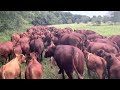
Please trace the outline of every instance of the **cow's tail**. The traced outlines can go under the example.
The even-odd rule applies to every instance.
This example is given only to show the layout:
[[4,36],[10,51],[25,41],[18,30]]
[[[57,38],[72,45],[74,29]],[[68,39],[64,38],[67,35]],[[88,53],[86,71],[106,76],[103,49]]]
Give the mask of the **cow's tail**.
[[107,74],[107,70],[106,63],[105,64],[104,59],[101,59],[104,71],[103,72],[103,78],[104,80]]
[[81,76],[77,69],[75,65],[75,60],[76,58],[74,48],[73,49],[73,67],[76,73],[77,74],[79,79],[83,79],[83,78],[82,74]]

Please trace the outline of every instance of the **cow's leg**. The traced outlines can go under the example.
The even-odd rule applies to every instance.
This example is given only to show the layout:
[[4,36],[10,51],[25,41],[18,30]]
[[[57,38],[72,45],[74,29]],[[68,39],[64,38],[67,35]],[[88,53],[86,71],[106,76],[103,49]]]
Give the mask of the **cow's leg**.
[[65,71],[69,78],[69,79],[73,79],[73,72]]
[[49,59],[51,66],[50,66],[52,70],[53,66],[52,68],[52,61],[50,56],[50,61]]
[[62,70],[62,78],[65,79],[64,70]]
[[78,79],[83,79],[83,75],[84,71],[82,68],[77,67],[76,70],[75,69],[77,76],[78,74]]
[[64,72],[64,70],[60,69],[58,73],[59,74],[63,73],[62,74],[62,78],[65,79]]
[[99,79],[103,79],[103,71],[98,69],[97,71],[96,69],[96,73],[99,78]]
[[43,61],[42,56],[42,52],[40,55],[40,60]]
[[19,77],[21,80],[21,69],[20,71]]
[[62,72],[61,68],[58,73],[59,74],[63,73]]
[[110,79],[110,70],[107,70],[108,74],[107,77],[108,75],[108,79]]
[[12,56],[11,55],[13,54],[10,54],[8,55],[9,59],[8,61],[11,60]]
[[40,63],[41,62],[39,53],[37,52],[35,52],[37,56],[37,61]]
[[90,80],[92,77],[91,72],[88,68],[88,73]]
[[[53,57],[50,57],[50,60],[51,68],[53,68],[53,62],[52,64],[53,60]],[[60,72],[60,71],[59,70],[59,72]]]
[[6,62],[10,62],[9,61],[8,57]]
[[5,64],[9,61],[7,57],[5,57],[5,61],[4,64]]
[[107,69],[104,69],[103,76],[102,74],[103,79],[107,79],[107,74],[108,76]]

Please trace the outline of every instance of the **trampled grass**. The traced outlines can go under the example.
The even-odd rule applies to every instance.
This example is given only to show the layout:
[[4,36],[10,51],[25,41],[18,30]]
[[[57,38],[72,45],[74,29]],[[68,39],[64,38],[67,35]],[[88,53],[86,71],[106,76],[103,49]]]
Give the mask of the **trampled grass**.
[[[100,34],[105,36],[120,35],[120,25],[106,25],[108,24],[104,25],[104,24],[100,26],[93,26],[90,24],[62,24],[58,25],[51,25],[56,27],[58,28],[62,28],[69,27],[75,30],[80,29],[80,30],[84,30],[88,29],[86,30],[91,30],[95,31]],[[62,77],[62,76],[58,74],[59,69],[58,68],[57,66],[53,66],[50,62],[49,59],[47,59],[43,58],[43,62],[41,63],[43,67],[44,71],[44,73],[42,77],[42,79],[61,79]],[[17,31],[8,31],[8,30],[5,32],[1,32],[0,35],[0,42],[4,42],[10,40],[10,37],[12,33],[16,33],[21,32],[26,30],[29,26],[26,27]],[[21,64],[22,68],[22,79],[26,78],[23,76],[25,76],[24,74],[26,66],[24,63],[22,66]],[[85,79],[89,79],[87,71],[87,68],[85,67],[84,77]],[[77,78],[76,74],[75,76],[74,74],[75,78]],[[66,74],[65,76],[68,78]]]

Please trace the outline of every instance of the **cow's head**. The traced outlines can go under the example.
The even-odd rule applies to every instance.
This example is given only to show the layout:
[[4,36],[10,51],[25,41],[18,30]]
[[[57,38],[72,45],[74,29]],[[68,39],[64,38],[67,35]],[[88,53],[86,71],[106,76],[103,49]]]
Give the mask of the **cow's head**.
[[33,53],[30,53],[30,58],[32,59],[33,58],[37,59],[38,57],[36,53],[35,52],[31,52]]
[[56,46],[51,46],[53,47],[49,46],[45,51],[45,53],[44,57],[46,58],[54,56],[54,51],[55,53]]
[[16,57],[20,63],[25,63],[26,61],[25,56],[22,54],[15,54]]
[[96,51],[98,52],[94,53],[99,56],[104,58],[106,54],[104,50],[102,49],[100,49]]

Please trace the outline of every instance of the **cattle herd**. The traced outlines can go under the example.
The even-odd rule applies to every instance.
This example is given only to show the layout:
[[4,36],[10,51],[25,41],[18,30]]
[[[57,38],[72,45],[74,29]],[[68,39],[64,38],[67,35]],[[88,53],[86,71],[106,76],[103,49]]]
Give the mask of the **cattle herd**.
[[70,28],[64,28],[64,29],[52,27],[42,26],[34,26],[24,31],[26,32],[18,33],[13,33],[11,36],[11,41],[0,43],[0,58],[3,58],[2,67],[1,65],[0,72],[0,78],[3,79],[13,79],[20,78],[21,80],[21,72],[22,72],[21,68],[21,64],[24,63],[26,64],[25,73],[24,72],[25,78],[26,79],[41,79],[42,75],[43,75],[44,71],[43,67],[41,63],[43,59],[42,57],[49,58],[52,63],[54,62],[54,65],[58,66],[59,68],[58,74],[62,74],[62,78],[65,79],[64,73],[65,74],[66,73],[69,78],[69,79],[73,79],[73,71],[74,73],[74,70],[78,77],[78,79],[84,79],[83,75],[85,70],[85,65],[87,68],[88,74],[90,79],[94,78],[93,77],[93,73],[100,79],[120,79],[120,35],[114,35],[110,37],[106,37],[99,34],[91,30],[73,30]]

